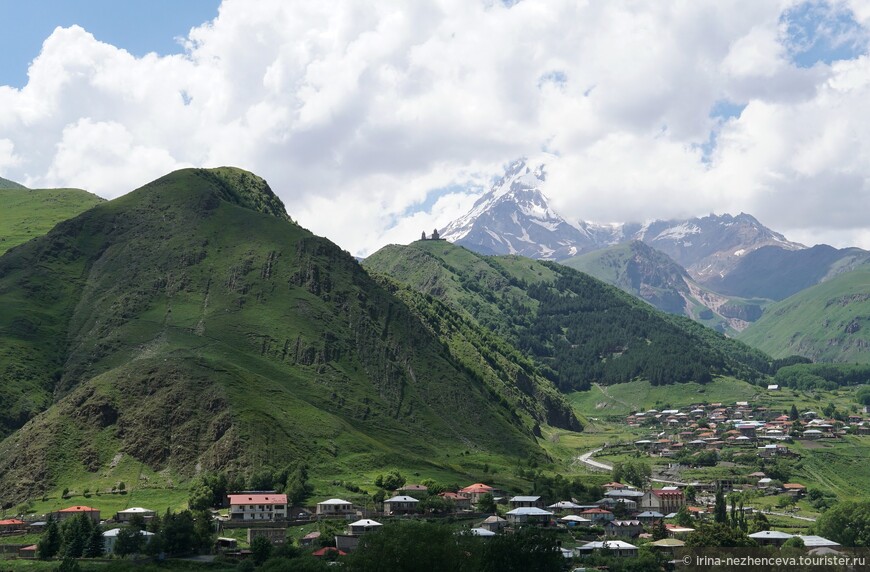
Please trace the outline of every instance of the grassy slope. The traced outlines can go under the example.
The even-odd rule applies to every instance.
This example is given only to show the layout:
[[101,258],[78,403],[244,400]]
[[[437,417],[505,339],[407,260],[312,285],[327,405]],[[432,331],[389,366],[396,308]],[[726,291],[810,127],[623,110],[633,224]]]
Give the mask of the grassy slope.
[[[647,428],[629,428],[623,422],[626,415],[635,410],[641,410],[685,407],[697,403],[718,403],[732,404],[738,401],[745,401],[787,414],[793,403],[799,411],[817,410],[831,402],[841,411],[854,411],[856,407],[855,394],[857,387],[845,387],[832,391],[804,391],[789,389],[775,392],[731,378],[720,378],[706,385],[688,384],[656,386],[640,381],[595,388],[589,391],[572,393],[568,398],[586,424],[583,434],[573,434],[553,429],[546,433],[546,446],[552,457],[568,465],[575,456],[604,444],[629,443],[642,438],[650,438],[651,430]],[[837,440],[823,440],[810,443],[799,441],[790,445],[801,457],[794,462],[791,480],[828,491],[843,499],[864,498],[870,485],[870,473],[865,469],[870,453],[870,436],[850,436]],[[720,465],[716,467],[683,470],[682,479],[687,481],[736,476],[741,477],[758,468],[754,467]],[[761,497],[751,501],[752,505],[763,506],[775,503],[776,497]],[[602,457],[605,462],[623,459],[625,454]],[[652,463],[666,465],[669,460],[653,458]],[[812,516],[810,507],[804,505],[802,513]]]
[[855,270],[842,274],[769,307],[761,319],[741,334],[740,339],[777,357],[796,354],[803,355],[817,361],[832,361],[870,363],[870,265],[863,265]]
[[685,315],[711,328],[733,335],[738,331],[732,327],[730,318],[739,318],[743,321],[751,321],[754,316],[741,309],[745,307],[751,312],[759,312],[770,301],[759,299],[747,299],[720,295],[694,282],[683,269],[666,255],[655,250],[642,242],[634,241],[579,255],[559,262],[565,265],[593,276],[647,301],[660,310],[679,315]]
[[372,280],[348,254],[281,217],[251,210],[252,205],[268,211],[275,205],[234,190],[239,181],[219,171],[185,170],[165,177],[59,225],[51,233],[0,257],[0,330],[3,336],[2,402],[9,431],[62,395],[60,401],[0,444],[0,497],[11,500],[64,485],[119,479],[111,462],[121,453],[144,471],[133,486],[145,485],[150,474],[189,475],[198,467],[244,470],[305,458],[314,466],[358,473],[373,467],[463,463],[446,453],[465,449],[472,455],[503,457],[534,455],[536,449],[525,425],[478,380],[459,370],[442,344],[414,318],[407,306]]
[[[390,276],[463,312],[484,327],[521,346],[531,345],[529,352],[540,364],[557,372],[570,362],[571,373],[554,373],[563,389],[572,384],[568,376],[585,376],[581,381],[586,382],[598,372],[605,377],[658,375],[666,377],[668,373],[649,361],[676,352],[675,359],[689,359],[695,371],[740,372],[751,375],[766,364],[765,356],[684,318],[662,314],[627,294],[562,265],[509,256],[486,257],[443,241],[419,241],[407,246],[390,245],[363,261],[367,268]],[[618,345],[619,351],[600,346],[606,336],[606,343]],[[550,293],[559,296],[559,301],[546,301]],[[560,283],[558,288],[546,287]],[[537,294],[529,294],[536,287]]]
[[19,183],[0,177],[0,190],[9,189],[21,189],[25,190],[28,188]]
[[104,201],[95,195],[78,189],[44,189],[8,188],[0,185],[0,251],[0,255],[15,246],[33,238],[44,234],[59,222],[73,217]]

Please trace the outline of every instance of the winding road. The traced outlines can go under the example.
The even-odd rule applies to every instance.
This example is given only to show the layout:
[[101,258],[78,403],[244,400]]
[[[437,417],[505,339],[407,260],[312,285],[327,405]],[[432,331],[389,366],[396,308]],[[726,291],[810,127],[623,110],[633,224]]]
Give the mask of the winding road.
[[602,450],[603,449],[599,447],[581,455],[575,460],[597,470],[606,471],[612,471],[613,467],[612,465],[608,465],[591,459],[592,455]]
[[[600,447],[589,451],[577,457],[576,461],[584,464],[591,468],[601,471],[612,471],[613,466],[592,459],[591,457],[596,453],[600,452],[604,448]],[[793,514],[780,512],[766,511],[765,514],[770,514],[778,516],[787,517],[810,522],[816,522],[815,518],[799,516]],[[686,486],[688,483],[651,478],[652,482],[683,486]]]

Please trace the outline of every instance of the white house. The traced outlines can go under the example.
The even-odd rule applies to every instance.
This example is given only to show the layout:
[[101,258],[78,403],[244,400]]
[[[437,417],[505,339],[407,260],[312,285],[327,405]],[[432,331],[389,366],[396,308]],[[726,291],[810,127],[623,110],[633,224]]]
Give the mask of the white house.
[[115,520],[118,522],[128,522],[137,515],[142,517],[146,521],[153,518],[156,513],[154,510],[138,507],[133,507],[124,510],[118,511],[115,516]]
[[265,493],[267,494],[244,493],[228,495],[230,503],[230,520],[246,520],[273,521],[286,519],[288,511],[286,494]]
[[371,530],[374,530],[382,526],[382,524],[371,519],[362,519],[348,524],[348,535],[360,535]]
[[598,541],[590,542],[585,545],[575,549],[575,554],[582,556],[591,554],[595,551],[605,551],[609,554],[616,556],[630,557],[638,555],[638,548],[627,542],[619,540],[607,540],[605,541]]
[[333,498],[317,503],[316,514],[319,516],[327,516],[346,515],[353,512],[353,507],[351,502],[341,499]]
[[505,515],[508,521],[514,524],[547,522],[553,516],[552,512],[536,507],[520,507],[507,512]]

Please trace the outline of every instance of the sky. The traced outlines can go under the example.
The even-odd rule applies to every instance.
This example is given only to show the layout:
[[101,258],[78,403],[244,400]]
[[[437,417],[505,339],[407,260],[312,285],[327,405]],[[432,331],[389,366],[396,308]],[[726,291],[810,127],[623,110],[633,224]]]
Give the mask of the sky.
[[264,176],[297,222],[362,257],[389,243],[407,243],[465,213],[508,164],[519,157],[546,157],[548,178],[544,190],[559,213],[572,221],[617,222],[747,212],[794,242],[870,247],[870,0],[703,0],[646,2],[638,0],[337,0],[314,2],[303,0],[77,0],[0,0],[5,45],[0,52],[0,175],[32,187],[78,187],[114,199],[176,168],[234,165]]

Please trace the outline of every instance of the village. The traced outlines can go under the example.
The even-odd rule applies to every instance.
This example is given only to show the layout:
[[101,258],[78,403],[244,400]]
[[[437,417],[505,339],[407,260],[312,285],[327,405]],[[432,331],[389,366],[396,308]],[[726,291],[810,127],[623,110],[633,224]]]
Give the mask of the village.
[[[561,554],[569,561],[605,551],[611,557],[634,557],[642,547],[673,555],[699,526],[715,520],[728,494],[733,520],[737,511],[745,533],[759,545],[781,546],[791,541],[823,555],[842,548],[837,542],[815,535],[773,530],[764,514],[772,511],[743,504],[745,499],[773,496],[787,501],[778,506],[788,507],[808,494],[805,483],[780,481],[759,470],[703,481],[681,482],[647,477],[635,485],[613,481],[589,487],[601,493],[599,499],[554,498],[533,494],[515,494],[492,483],[478,482],[453,490],[401,481],[379,502],[367,500],[362,504],[341,498],[320,499],[307,506],[292,506],[287,495],[273,491],[233,491],[220,500],[221,507],[211,509],[209,527],[214,531],[213,546],[205,551],[225,558],[241,560],[250,557],[257,542],[275,547],[295,542],[315,558],[338,559],[355,551],[364,537],[390,523],[415,519],[455,522],[457,533],[487,538],[531,527],[558,534]],[[865,414],[831,419],[810,410],[785,413],[744,402],[729,403],[696,404],[688,407],[634,412],[624,418],[625,425],[644,434],[644,438],[600,448],[601,459],[619,452],[639,460],[647,459],[668,465],[716,464],[721,458],[752,457],[763,463],[794,456],[793,443],[839,439],[847,435],[870,435],[870,423]],[[45,515],[0,519],[0,535],[7,537],[43,532],[52,520],[59,524],[80,514],[101,528],[104,555],[129,555],[128,549],[118,549],[118,538],[130,527],[140,536],[139,549],[144,550],[153,535],[148,524],[161,516],[153,509],[132,506],[107,516],[93,506],[73,505]],[[6,542],[5,551],[25,560],[38,557],[39,543],[16,546]],[[302,535],[291,534],[298,527],[314,528]],[[598,469],[614,468],[592,460]]]

